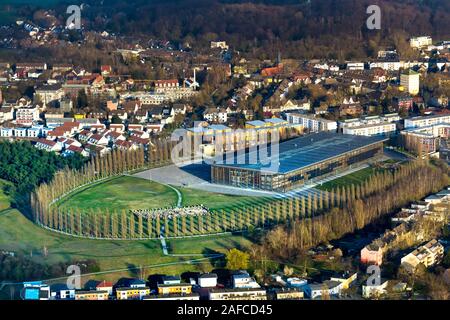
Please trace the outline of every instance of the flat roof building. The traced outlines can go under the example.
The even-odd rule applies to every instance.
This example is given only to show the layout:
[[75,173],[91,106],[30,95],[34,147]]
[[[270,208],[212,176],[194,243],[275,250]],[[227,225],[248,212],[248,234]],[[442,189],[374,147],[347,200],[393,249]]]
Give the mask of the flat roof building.
[[376,136],[370,137],[339,134],[328,132],[315,133],[284,142],[276,146],[267,146],[267,150],[263,148],[249,151],[244,154],[226,154],[220,158],[216,157],[212,169],[211,175],[213,183],[228,185],[239,187],[281,192],[285,192],[301,186],[310,180],[334,174],[362,162],[377,158],[383,154],[383,143],[387,138]]

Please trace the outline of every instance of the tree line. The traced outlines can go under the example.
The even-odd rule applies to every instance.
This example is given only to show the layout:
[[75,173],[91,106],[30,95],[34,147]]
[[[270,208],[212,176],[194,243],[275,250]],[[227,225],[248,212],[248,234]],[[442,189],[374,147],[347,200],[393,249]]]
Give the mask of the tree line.
[[[164,227],[164,237],[181,237],[247,230],[256,228],[271,229],[278,225],[286,225],[275,229],[268,234],[268,243],[272,243],[271,237],[283,235],[290,244],[279,248],[271,248],[276,252],[288,252],[313,245],[317,243],[361,228],[383,214],[389,213],[397,206],[419,198],[442,187],[446,184],[445,168],[440,168],[423,161],[419,161],[403,165],[393,171],[378,172],[362,183],[336,187],[328,191],[319,190],[306,196],[297,196],[280,199],[269,198],[260,203],[253,203],[213,210],[206,214],[197,215],[193,214],[147,216],[135,215],[125,210],[94,209],[82,210],[59,206],[58,201],[71,192],[100,180],[120,175],[127,170],[133,170],[147,166],[142,149],[130,154],[120,151],[115,151],[103,158],[93,159],[80,173],[67,169],[60,172],[50,184],[42,184],[32,196],[32,205],[34,218],[37,223],[54,230],[69,234],[83,237],[117,239],[130,239],[159,238]],[[401,190],[403,185],[414,177],[416,183],[408,183],[403,194]],[[165,153],[158,151],[159,156]]]
[[350,195],[346,201],[332,207],[324,214],[303,219],[296,219],[286,224],[278,226],[266,235],[257,251],[267,256],[285,261],[295,260],[300,254],[309,248],[333,240],[362,229],[366,226],[379,220],[410,202],[419,200],[431,193],[435,193],[448,185],[447,168],[433,165],[425,161],[414,161],[401,167],[393,173],[377,177],[371,180],[370,186],[371,192],[363,192],[361,197]]

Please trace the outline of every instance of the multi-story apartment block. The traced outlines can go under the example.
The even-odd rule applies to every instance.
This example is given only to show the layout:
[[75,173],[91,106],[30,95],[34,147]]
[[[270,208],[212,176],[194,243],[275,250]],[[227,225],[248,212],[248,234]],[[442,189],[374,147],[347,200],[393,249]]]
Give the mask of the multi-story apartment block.
[[79,291],[75,293],[75,300],[108,300],[109,295],[107,291]]
[[329,120],[322,118],[304,114],[298,113],[287,113],[287,119],[290,124],[294,124],[303,126],[306,129],[311,132],[332,131],[337,130],[337,122],[335,121]]
[[416,95],[419,94],[420,88],[420,77],[419,73],[416,72],[411,69],[407,70],[407,71],[402,73],[400,77],[400,85],[405,88],[405,89],[408,93],[412,95]]
[[28,106],[24,107],[21,107],[16,110],[16,124],[24,126],[31,126],[33,122],[39,120],[39,110],[37,106]]
[[145,296],[149,295],[150,293],[150,288],[146,287],[142,287],[130,288],[126,287],[128,288],[117,288],[116,291],[116,296],[117,300],[141,299]]
[[209,300],[267,300],[266,290],[258,288],[239,288],[241,289],[235,288],[237,289],[209,289]]
[[422,116],[405,119],[404,124],[405,129],[422,127],[431,126],[444,123],[450,123],[450,115],[447,114],[445,115]]
[[426,268],[438,264],[442,260],[444,252],[444,246],[434,239],[418,248],[401,259],[401,265],[409,271],[413,272],[419,264],[423,264]]
[[432,45],[432,37],[428,36],[422,36],[418,37],[414,37],[410,39],[410,46],[413,48],[417,48],[417,49],[429,46],[430,45]]
[[53,102],[58,101],[64,97],[64,91],[61,85],[60,84],[56,84],[54,85],[50,85],[40,86],[36,88],[33,98],[35,102],[37,100],[41,101],[44,105],[47,105]]
[[379,124],[372,124],[364,125],[356,127],[344,128],[343,131],[344,134],[360,135],[365,136],[384,135],[388,135],[394,133],[396,130],[396,124],[394,123],[381,123]]

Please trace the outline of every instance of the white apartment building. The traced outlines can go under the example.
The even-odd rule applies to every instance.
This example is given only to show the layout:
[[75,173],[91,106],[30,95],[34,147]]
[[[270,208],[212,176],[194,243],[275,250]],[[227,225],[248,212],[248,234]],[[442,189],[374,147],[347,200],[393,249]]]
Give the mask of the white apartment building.
[[233,288],[236,288],[243,289],[241,288],[250,289],[260,288],[260,285],[256,282],[254,278],[252,277],[247,273],[243,272],[232,276]]
[[3,126],[0,130],[0,136],[3,137],[13,137],[14,135],[14,129],[10,128],[3,128]]
[[217,108],[210,108],[204,113],[204,117],[208,122],[225,123],[228,121],[228,114],[226,109]]
[[209,289],[209,300],[267,300],[266,290],[262,289],[214,289]]
[[364,63],[362,62],[348,62],[347,65],[347,70],[351,70],[353,71],[360,70],[364,70]]
[[419,94],[420,88],[420,75],[416,72],[410,69],[409,70],[401,74],[400,79],[400,85],[405,88],[406,91],[412,95],[416,95]]
[[27,137],[27,129],[25,128],[16,128],[15,131],[15,136],[18,137]]
[[435,115],[431,116],[422,116],[405,119],[404,124],[405,129],[412,128],[418,128],[422,127],[431,126],[444,123],[450,123],[450,115]]
[[401,265],[409,271],[413,272],[418,265],[422,264],[426,267],[432,266],[438,263],[442,260],[444,253],[444,246],[434,239],[426,244],[418,248],[401,259]]
[[210,46],[212,49],[217,48],[223,49],[224,50],[228,50],[229,46],[227,45],[226,41],[211,41]]
[[361,118],[350,119],[342,121],[338,124],[340,128],[344,134],[360,135],[365,136],[382,135],[386,135],[392,133],[396,131],[396,124],[395,122],[400,120],[400,116],[396,113],[395,113],[378,116],[369,116]]
[[359,126],[355,127],[343,128],[343,133],[345,134],[365,136],[386,135],[390,134],[396,131],[396,124],[394,123],[381,123],[379,124],[372,124]]
[[389,71],[398,71],[402,67],[402,63],[398,60],[378,60],[380,61],[375,61],[370,63],[370,69],[379,68]]
[[64,91],[61,85],[59,84],[55,84],[57,85],[49,85],[41,86],[37,88],[34,94],[34,101],[39,100],[45,105],[49,104],[51,102],[59,100],[63,98],[64,96]]
[[30,106],[28,107],[21,107],[16,110],[16,124],[24,126],[31,126],[33,122],[39,120],[39,110],[37,106],[34,107]]
[[410,47],[418,49],[432,45],[432,38],[429,36],[422,36],[418,37],[414,37],[410,39]]
[[332,131],[337,129],[337,122],[335,121],[325,119],[304,114],[298,113],[287,113],[287,119],[290,124],[294,124],[303,126],[303,127],[311,132]]

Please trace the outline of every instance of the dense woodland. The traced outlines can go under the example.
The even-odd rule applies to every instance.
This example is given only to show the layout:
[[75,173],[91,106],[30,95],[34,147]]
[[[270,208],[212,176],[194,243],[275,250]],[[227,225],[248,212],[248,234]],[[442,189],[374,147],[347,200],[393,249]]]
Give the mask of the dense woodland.
[[13,142],[4,141],[0,143],[0,178],[13,184],[4,184],[3,191],[11,197],[13,206],[20,207],[26,207],[29,200],[29,194],[40,184],[52,181],[56,172],[65,168],[80,169],[86,160],[80,155],[76,155],[64,158],[52,153],[36,149],[29,141]]
[[[254,1],[185,0],[153,1],[138,0],[131,3],[121,0],[101,1],[87,0],[82,13],[83,23],[87,30],[108,31],[122,36],[126,36],[169,40],[182,45],[188,44],[198,50],[208,47],[211,40],[225,40],[242,53],[259,58],[275,58],[280,50],[283,57],[306,58],[331,58],[341,60],[362,57],[375,56],[379,46],[394,45],[405,58],[413,54],[406,40],[412,35],[430,34],[436,39],[447,40],[450,36],[450,1],[444,0],[342,0]],[[381,31],[369,31],[365,26],[367,15],[366,10],[368,5],[378,4],[382,11]],[[18,13],[35,19],[40,4],[21,6]],[[62,22],[65,18],[66,4],[58,4],[55,9],[56,15]]]

